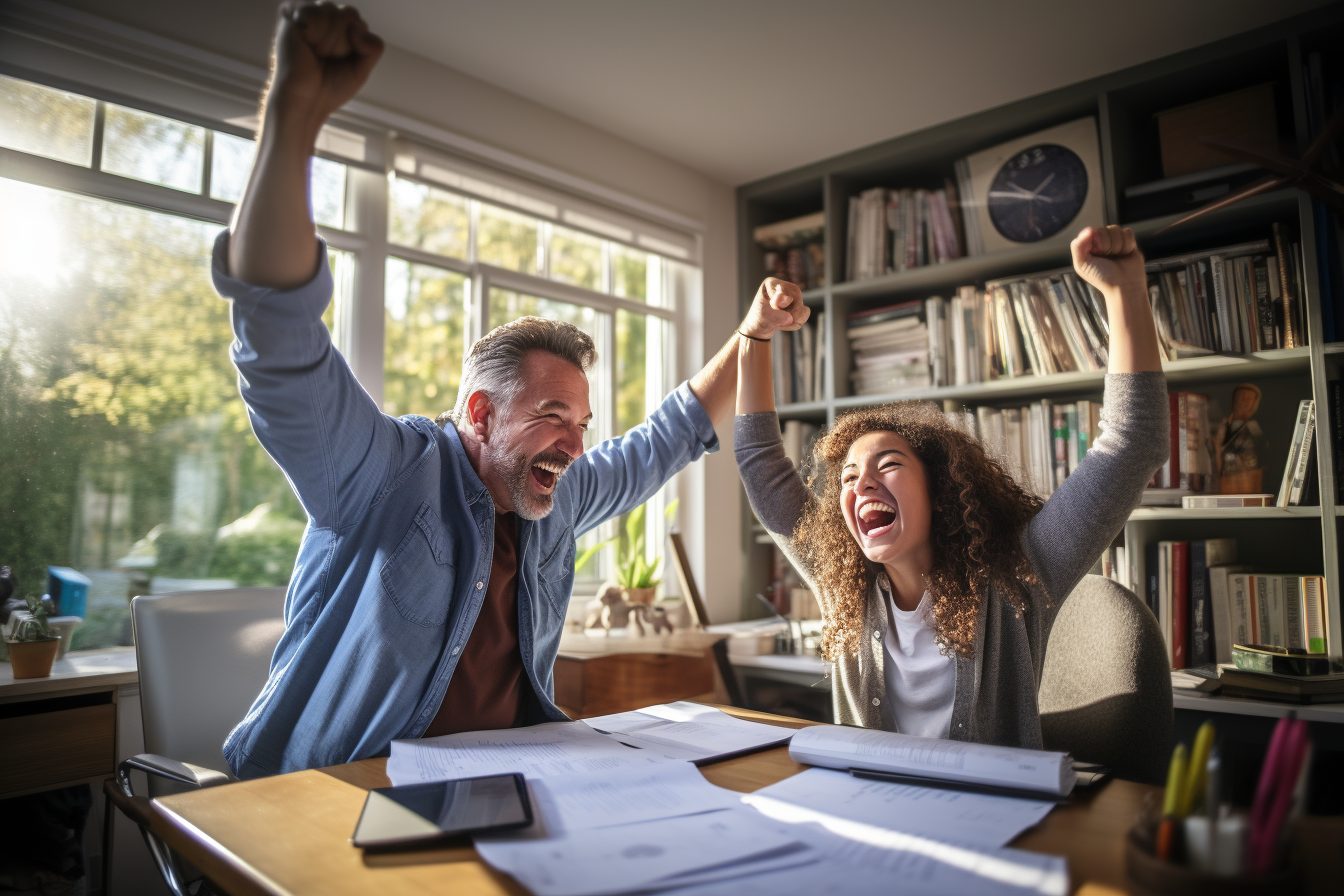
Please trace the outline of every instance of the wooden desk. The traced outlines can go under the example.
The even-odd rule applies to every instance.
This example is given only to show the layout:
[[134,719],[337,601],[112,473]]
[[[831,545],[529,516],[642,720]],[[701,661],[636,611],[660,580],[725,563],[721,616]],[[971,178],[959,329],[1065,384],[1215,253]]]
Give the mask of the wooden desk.
[[0,742],[3,746],[4,762],[0,767],[0,799],[108,779],[114,773],[118,686],[138,681],[134,647],[71,652],[55,662],[50,677],[14,680],[10,663],[0,663]]
[[[380,859],[369,858],[348,844],[368,789],[389,785],[383,758],[318,770],[312,770],[166,797],[153,801],[139,799],[129,809],[233,896],[284,894],[464,894],[526,894],[525,889],[480,861],[470,845],[407,853]],[[1095,896],[1125,890],[1122,841],[1146,794],[1156,788],[1124,781],[1112,781],[1091,793],[1076,797],[1012,843],[1017,848],[1068,856],[1073,887]],[[806,769],[789,758],[787,748],[777,748],[704,766],[701,771],[710,782],[740,792],[751,792]],[[739,717],[797,728],[811,723],[741,710],[729,710]]]
[[711,648],[722,636],[693,631],[679,631],[669,635],[638,637],[595,637],[567,632],[563,635],[554,668],[556,703],[574,719],[634,710],[646,706],[695,698],[710,699],[721,692]]

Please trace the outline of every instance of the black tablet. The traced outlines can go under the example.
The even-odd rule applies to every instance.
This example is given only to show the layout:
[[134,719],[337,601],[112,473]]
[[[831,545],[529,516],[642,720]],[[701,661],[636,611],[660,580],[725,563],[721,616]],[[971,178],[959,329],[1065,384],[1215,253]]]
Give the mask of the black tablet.
[[533,819],[523,776],[517,773],[377,789],[369,792],[352,839],[353,845],[363,848],[381,848],[416,844],[452,836],[509,830],[529,826]]

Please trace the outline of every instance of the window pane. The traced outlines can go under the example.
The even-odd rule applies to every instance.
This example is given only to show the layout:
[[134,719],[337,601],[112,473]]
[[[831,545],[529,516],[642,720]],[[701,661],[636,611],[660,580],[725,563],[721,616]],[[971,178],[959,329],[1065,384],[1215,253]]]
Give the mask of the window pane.
[[384,412],[395,415],[418,414],[433,418],[455,404],[465,352],[467,278],[458,273],[388,257],[385,296],[385,339]]
[[469,256],[469,207],[466,199],[455,194],[400,178],[392,178],[389,185],[389,238],[391,242],[466,260]]
[[204,128],[109,103],[106,107],[102,169],[110,173],[191,192],[200,192],[203,167]]
[[46,565],[74,566],[93,580],[85,622],[73,635],[75,649],[129,642],[128,596],[201,588],[286,584],[306,520],[286,481],[252,435],[227,350],[232,339],[227,304],[215,295],[209,280],[210,249],[218,226],[0,179],[0,206],[13,213],[0,216],[0,433],[0,469],[25,473],[0,477],[0,540],[24,590],[41,593]]
[[617,434],[623,433],[642,422],[663,399],[667,391],[667,374],[670,351],[667,323],[661,319],[618,309],[615,315],[615,359],[617,383]]
[[87,167],[91,165],[93,134],[96,103],[93,99],[0,75],[0,146]]
[[602,240],[577,231],[553,225],[551,238],[550,275],[554,279],[592,290],[603,289],[602,262],[603,257]]
[[480,203],[479,224],[477,240],[477,257],[479,261],[522,272],[539,273],[539,221],[498,207]]
[[241,198],[255,158],[257,145],[255,141],[216,131],[213,140],[210,198],[233,203],[238,202]]
[[[606,322],[606,315],[587,307],[492,287],[489,300],[489,327],[493,328],[528,315],[569,322],[592,337],[595,347],[603,345],[601,328]],[[605,421],[601,420],[602,397],[606,394],[600,373],[600,364],[595,363],[588,372],[590,405],[594,416],[584,440],[585,449],[596,443],[605,428]]]
[[613,282],[611,292],[617,296],[638,301],[648,301],[652,294],[655,298],[654,304],[660,304],[656,301],[657,289],[650,290],[649,284],[650,274],[656,276],[659,258],[644,252],[618,244],[611,244]]
[[311,160],[311,197],[314,220],[318,224],[339,229],[345,229],[345,201],[347,166],[341,163],[314,156]]
[[328,247],[328,260],[334,283],[334,291],[332,299],[323,313],[323,320],[332,336],[333,343],[342,351],[345,347],[343,340],[345,335],[344,331],[353,293],[354,253]]

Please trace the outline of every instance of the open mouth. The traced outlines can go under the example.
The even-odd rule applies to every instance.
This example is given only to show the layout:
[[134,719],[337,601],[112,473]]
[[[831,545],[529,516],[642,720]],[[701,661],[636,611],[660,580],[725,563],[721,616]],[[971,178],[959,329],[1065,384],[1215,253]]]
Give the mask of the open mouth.
[[549,494],[554,488],[558,479],[565,469],[564,465],[552,462],[539,460],[533,463],[530,469],[530,476],[537,489],[544,494]]
[[894,524],[896,517],[896,509],[890,505],[879,501],[870,501],[858,508],[856,515],[857,526],[864,536],[870,538],[881,536],[890,530]]

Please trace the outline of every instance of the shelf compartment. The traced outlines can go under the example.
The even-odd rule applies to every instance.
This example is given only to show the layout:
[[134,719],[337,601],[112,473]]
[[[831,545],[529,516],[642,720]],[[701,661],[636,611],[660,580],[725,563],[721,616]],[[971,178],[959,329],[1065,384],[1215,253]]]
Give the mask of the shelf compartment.
[[[979,399],[982,404],[1008,399],[1102,391],[1105,374],[1100,372],[1072,372],[1047,376],[1024,376],[963,385],[939,387],[887,394],[836,397],[836,408],[864,407],[893,401]],[[1268,351],[1242,355],[1215,355],[1164,362],[1163,367],[1169,384],[1189,383],[1222,378],[1227,375],[1251,377],[1303,374],[1309,372],[1310,348],[1303,347]]]
[[790,420],[794,419],[812,421],[818,420],[825,421],[827,414],[827,403],[823,401],[815,401],[811,402],[803,402],[780,405],[777,409],[778,416],[782,420]]
[[1319,506],[1298,506],[1285,508],[1271,507],[1250,507],[1189,509],[1177,507],[1144,507],[1136,509],[1130,516],[1130,521],[1191,520],[1298,519],[1321,518],[1323,509]]

